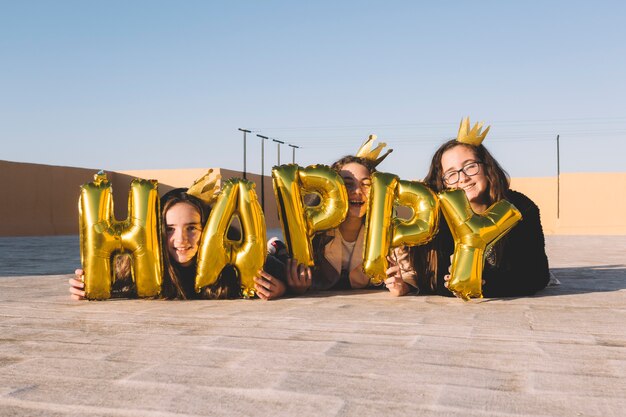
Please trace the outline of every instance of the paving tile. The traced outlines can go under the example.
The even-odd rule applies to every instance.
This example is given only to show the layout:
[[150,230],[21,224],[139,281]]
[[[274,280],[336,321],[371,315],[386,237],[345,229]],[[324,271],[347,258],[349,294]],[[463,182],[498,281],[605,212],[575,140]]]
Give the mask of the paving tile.
[[201,301],[119,300],[79,302],[68,300],[67,276],[0,278],[0,416],[68,416],[265,416],[453,416],[560,417],[583,416],[622,417],[626,404],[626,236],[599,237],[547,237],[550,262],[562,285],[525,298],[463,300],[435,296],[391,297],[385,290],[320,293],[268,302],[257,300]]

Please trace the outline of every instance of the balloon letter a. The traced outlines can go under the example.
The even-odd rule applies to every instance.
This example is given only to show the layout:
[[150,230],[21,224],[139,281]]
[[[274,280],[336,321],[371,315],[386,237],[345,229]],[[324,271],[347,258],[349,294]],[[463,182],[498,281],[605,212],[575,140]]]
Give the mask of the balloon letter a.
[[[198,260],[195,287],[196,291],[200,292],[202,288],[216,282],[223,268],[227,265],[234,265],[237,269],[241,282],[243,297],[250,298],[255,295],[254,284],[254,278],[264,264],[266,251],[266,226],[264,217],[254,189],[254,183],[241,179],[232,179],[225,181],[221,192],[212,210],[203,234],[198,254]],[[240,241],[230,241],[226,236],[232,218],[236,213],[239,217],[242,228],[242,237]]]

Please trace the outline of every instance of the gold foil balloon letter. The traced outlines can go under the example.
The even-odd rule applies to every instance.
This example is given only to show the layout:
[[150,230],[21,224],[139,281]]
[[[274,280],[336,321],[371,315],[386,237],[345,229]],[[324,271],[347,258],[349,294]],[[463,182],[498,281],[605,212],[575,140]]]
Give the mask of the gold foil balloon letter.
[[412,181],[400,180],[398,183],[396,201],[397,205],[411,208],[413,213],[412,217],[406,220],[394,216],[392,227],[393,227],[391,247],[396,247],[405,245],[410,246],[422,245],[428,243],[436,234],[438,230],[439,220],[439,201],[435,193],[423,183],[418,181]]
[[[363,264],[365,273],[370,276],[370,282],[375,285],[382,283],[386,277],[385,271],[388,267],[387,255],[391,248],[405,245],[412,246],[424,244],[431,240],[437,232],[439,204],[435,194],[425,184],[415,181],[405,181],[392,174],[377,172],[372,175],[372,185],[370,193],[365,237],[364,260]],[[412,209],[412,217],[406,220],[398,217],[394,214],[396,206],[404,206]]]
[[159,212],[159,200],[156,181],[135,179],[131,183],[128,207],[128,218],[122,222],[114,220],[112,187],[104,173],[100,172],[94,176],[95,181],[82,186],[79,201],[79,213],[81,260],[85,276],[85,290],[87,299],[105,299],[110,297],[111,285],[115,278],[112,266],[115,255],[124,252],[129,252],[132,256],[133,273],[138,297],[153,297],[160,294],[162,278],[161,245],[159,234],[160,217]]
[[482,298],[482,275],[484,264],[485,251],[504,235],[522,219],[521,213],[510,203],[504,200],[498,201],[488,208],[484,214],[479,215],[473,212],[469,202],[463,190],[442,191],[439,195],[442,211],[451,231],[455,244],[451,268],[451,277],[447,288],[461,298],[467,300],[471,297]]
[[[199,250],[195,288],[198,293],[203,288],[216,282],[223,268],[227,265],[232,265],[236,267],[241,282],[243,298],[252,298],[255,294],[253,280],[259,270],[263,268],[266,251],[266,229],[265,220],[252,182],[240,179],[231,179],[224,182],[223,188],[212,210],[203,234]],[[234,215],[238,215],[242,228],[242,237],[240,241],[232,241],[227,238],[227,231]]]
[[392,222],[395,194],[398,181],[398,177],[392,174],[377,172],[373,174],[371,179],[372,183],[370,190],[366,223],[364,251],[363,258],[363,270],[370,278],[370,282],[375,285],[378,285],[385,280],[385,271],[387,268],[387,262],[386,257],[391,246],[392,234],[391,222]]
[[[324,165],[313,165],[303,169],[295,164],[277,166],[272,170],[273,184],[283,233],[290,256],[300,263],[310,266],[314,264],[313,257],[312,238],[316,233],[337,227],[346,217],[348,209],[348,196],[342,179],[334,170]],[[320,203],[315,206],[308,206],[304,204],[304,196],[308,194],[316,194],[320,196]]]

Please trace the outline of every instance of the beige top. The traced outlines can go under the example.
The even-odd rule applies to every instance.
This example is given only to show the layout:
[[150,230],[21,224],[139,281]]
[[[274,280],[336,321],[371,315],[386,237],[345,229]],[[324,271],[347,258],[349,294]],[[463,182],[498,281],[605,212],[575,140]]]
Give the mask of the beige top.
[[[361,227],[352,252],[353,256],[349,256],[346,269],[349,273],[350,284],[352,288],[366,288],[369,284],[369,278],[364,274],[362,265],[363,261],[364,243],[364,227]],[[332,241],[327,244],[324,249],[324,257],[336,272],[339,277],[342,269],[342,263],[345,250],[342,237],[338,229],[334,229],[327,232],[329,236],[335,237]]]
[[355,256],[355,248],[357,241],[350,242],[345,240],[339,229],[337,235],[341,241],[342,245],[342,255],[341,270],[348,270],[352,257]]
[[[369,284],[369,278],[363,271],[364,236],[365,232],[365,227],[361,227],[357,238],[355,242],[347,242],[348,244],[353,243],[354,247],[351,255],[344,245],[344,241],[338,229],[334,229],[327,232],[328,235],[336,238],[324,247],[324,257],[336,272],[338,276],[341,272],[343,264],[348,266],[343,268],[348,270],[350,283],[352,288],[366,288]],[[416,273],[411,263],[409,251],[407,247],[401,247],[392,249],[391,254],[392,259],[397,259],[400,266],[403,280],[412,287],[417,288]]]

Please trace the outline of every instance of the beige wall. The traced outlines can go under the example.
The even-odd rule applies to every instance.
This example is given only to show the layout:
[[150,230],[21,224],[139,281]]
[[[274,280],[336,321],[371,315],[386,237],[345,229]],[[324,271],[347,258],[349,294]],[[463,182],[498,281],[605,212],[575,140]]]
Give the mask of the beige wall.
[[[0,193],[3,197],[0,206],[0,236],[38,236],[78,234],[78,201],[80,190],[80,185],[92,181],[97,169],[91,169],[0,161]],[[176,187],[187,187],[207,172],[208,168],[198,169],[166,170],[147,170],[107,172],[107,176],[113,185],[115,214],[118,219],[126,219],[129,186],[133,178],[155,179],[159,181],[159,189],[160,195]],[[265,176],[265,202],[266,222],[268,228],[279,228],[271,177]],[[240,172],[217,168],[223,179],[242,176]],[[255,183],[259,201],[261,198],[260,175],[248,174],[248,178]]]
[[[22,236],[78,234],[77,205],[80,185],[91,181],[98,170],[0,161],[0,193],[3,197],[0,206],[0,236]],[[556,178],[513,178],[512,188],[525,193],[540,206],[545,233],[550,234],[626,234],[626,173],[581,173],[575,174],[562,174],[560,212],[557,220],[557,189]],[[116,218],[125,218],[128,192],[130,181],[135,177],[158,180],[161,194],[177,187],[187,187],[207,172],[208,168],[198,169],[122,171],[107,173],[114,187]],[[265,208],[267,228],[279,228],[276,206],[270,177],[265,176]],[[240,172],[216,168],[224,179],[241,176]],[[248,174],[248,178],[256,183],[257,196],[261,198],[260,175]]]
[[0,193],[2,200],[0,207],[0,236],[55,235],[76,234],[78,229],[77,205],[79,193],[79,185],[91,180],[96,170],[0,161]]
[[[154,170],[145,170],[123,171],[119,172],[133,178],[138,178],[155,179],[159,181],[159,189],[161,193],[166,192],[173,188],[180,187],[188,187],[192,185],[195,179],[202,177],[208,171],[208,167],[203,169]],[[271,176],[264,175],[264,210],[266,221],[267,229],[280,227],[272,184]],[[213,168],[214,171],[220,175],[222,181],[231,178],[242,178],[242,172],[218,168]],[[260,203],[262,194],[261,181],[261,176],[257,174],[247,173],[247,179],[255,183],[255,189]],[[126,189],[129,185],[125,185]]]
[[512,178],[511,188],[526,194],[538,204],[541,211],[542,223],[547,234],[626,234],[626,173],[567,173],[560,176],[560,206],[559,215],[557,220],[557,183],[556,178]]

